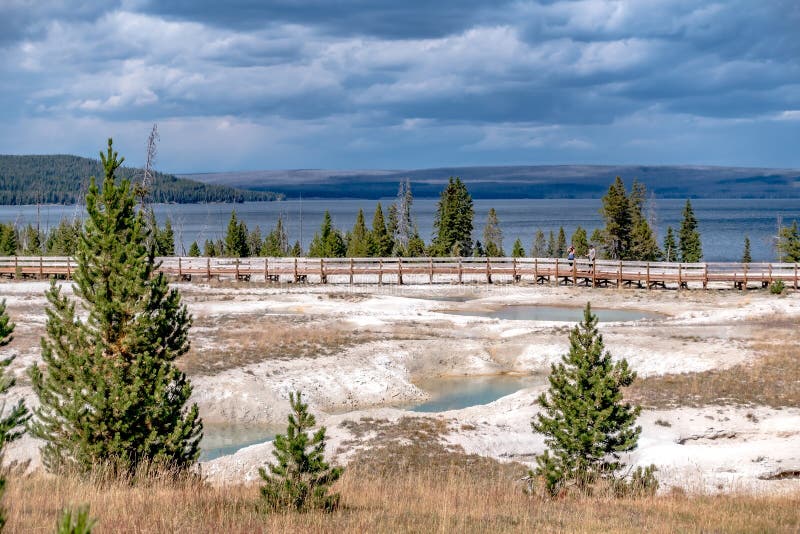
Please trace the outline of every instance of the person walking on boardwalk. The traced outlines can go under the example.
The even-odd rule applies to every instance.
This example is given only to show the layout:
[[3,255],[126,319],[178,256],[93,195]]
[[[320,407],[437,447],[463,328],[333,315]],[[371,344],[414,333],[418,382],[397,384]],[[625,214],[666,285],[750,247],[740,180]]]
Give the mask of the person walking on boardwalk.
[[590,263],[594,264],[594,263],[596,256],[596,252],[594,244],[590,244],[590,246],[588,254],[588,258],[590,262]]
[[575,249],[573,245],[571,245],[568,250],[568,253],[567,258],[569,262],[570,267],[572,267],[575,257]]

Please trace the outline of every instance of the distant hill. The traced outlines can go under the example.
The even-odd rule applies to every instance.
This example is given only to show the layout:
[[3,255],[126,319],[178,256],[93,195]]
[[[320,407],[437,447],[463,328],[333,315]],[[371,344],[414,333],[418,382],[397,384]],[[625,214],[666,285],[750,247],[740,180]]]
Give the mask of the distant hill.
[[523,166],[457,167],[411,170],[300,170],[237,172],[183,175],[197,181],[255,190],[267,190],[281,193],[290,198],[332,198],[337,197],[375,199],[395,196],[400,179],[410,178],[415,197],[422,198],[438,197],[449,176],[460,176],[467,184],[473,198],[597,198],[603,195],[615,176],[621,176],[628,185],[636,177],[661,198],[800,198],[800,169],[783,169],[695,166],[637,166],[563,165],[559,166]]
[[[69,155],[0,155],[0,204],[8,205],[44,203],[53,204],[72,204],[81,202],[87,190],[91,175],[102,179],[103,173],[101,163],[97,160]],[[282,195],[262,189],[258,191],[237,189],[224,185],[208,184],[157,172],[151,188],[152,202],[165,203],[233,202],[281,199]],[[142,173],[141,169],[122,167],[119,173],[119,178],[138,179]]]

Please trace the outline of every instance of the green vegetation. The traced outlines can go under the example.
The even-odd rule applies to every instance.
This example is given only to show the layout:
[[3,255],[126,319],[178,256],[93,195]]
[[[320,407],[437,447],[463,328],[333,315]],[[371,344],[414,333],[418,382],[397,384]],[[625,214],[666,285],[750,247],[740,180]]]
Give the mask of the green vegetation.
[[614,363],[610,353],[604,350],[603,338],[597,329],[598,317],[591,312],[591,306],[587,303],[582,321],[572,329],[569,336],[570,348],[560,363],[551,366],[549,391],[539,397],[538,402],[543,409],[532,422],[533,431],[546,435],[545,442],[549,449],[537,457],[537,467],[533,474],[542,479],[545,487],[551,495],[556,495],[568,485],[574,485],[581,493],[588,493],[596,482],[605,478],[613,483],[617,473],[626,465],[620,461],[620,454],[635,449],[642,428],[634,425],[642,408],[623,402],[622,388],[632,384],[636,376],[624,359]]
[[332,219],[329,212],[326,210],[323,216],[323,221],[319,232],[315,234],[309,247],[309,257],[316,257],[329,258],[336,257],[344,257],[346,250],[344,239],[339,230],[333,227]]
[[634,179],[629,195],[622,180],[618,175],[602,200],[603,206],[600,211],[605,221],[605,227],[601,233],[591,238],[594,242],[596,236],[605,257],[612,259],[647,261],[657,261],[662,257],[662,253],[658,246],[654,233],[644,214],[644,205],[647,195],[646,186]]
[[512,253],[512,257],[516,258],[525,257],[525,251],[522,244],[520,239],[518,237],[513,244]]
[[75,510],[67,509],[63,510],[57,524],[56,534],[91,534],[96,521],[89,516],[89,506],[84,506]]
[[752,262],[750,240],[748,236],[745,236],[744,241],[744,246],[742,258],[742,263],[748,264]]
[[[6,413],[4,400],[0,405],[0,415],[5,414],[0,419],[0,463],[2,463],[5,446],[21,437],[24,430],[24,426],[30,417],[29,412],[21,400]],[[5,299],[0,304],[0,348],[8,345],[13,339],[15,324],[11,322],[6,310]],[[15,379],[7,374],[6,370],[13,360],[14,356],[0,360],[0,395],[4,395],[15,385]],[[0,474],[0,498],[4,495],[6,483],[5,474],[3,470]],[[0,530],[1,532],[6,522],[5,509],[0,506]]]
[[691,263],[701,262],[703,256],[700,235],[697,229],[698,223],[694,215],[690,200],[687,199],[683,214],[683,218],[678,236],[682,262]]
[[588,255],[589,247],[589,242],[587,236],[586,230],[579,225],[576,230],[572,236],[571,240],[571,244],[575,247],[575,251],[576,257],[584,257]]
[[435,235],[430,247],[431,254],[435,256],[471,256],[473,246],[472,237],[474,212],[472,198],[467,190],[466,185],[458,178],[451,177],[446,187],[441,193],[434,222],[434,229]]
[[800,262],[800,233],[796,219],[791,226],[783,226],[780,228],[777,245],[777,249],[779,254],[779,260],[783,262],[793,263]]
[[[89,177],[99,175],[104,171],[101,162],[93,159],[67,155],[38,155],[22,156],[0,155],[0,205],[33,204],[39,203],[52,204],[81,204],[89,184]],[[230,187],[206,184],[156,172],[149,193],[151,202],[162,203],[235,202],[280,200],[284,196],[276,193],[234,189]],[[121,167],[117,173],[117,179],[127,179],[132,183],[144,172],[140,169]]]
[[483,233],[483,246],[485,250],[485,255],[489,257],[502,257],[506,255],[503,249],[503,236],[499,221],[495,209],[491,208],[488,213],[485,227]]
[[135,196],[127,179],[117,185],[115,173],[122,163],[109,140],[107,153],[101,155],[105,173],[101,191],[92,180],[86,199],[87,217],[78,249],[74,291],[89,319],[79,319],[75,305],[54,282],[46,294],[48,300],[46,334],[42,341],[43,369],[35,365],[29,370],[33,388],[40,401],[30,432],[46,442],[42,450],[42,462],[51,471],[71,470],[82,474],[104,464],[119,473],[132,473],[141,465],[157,464],[180,470],[197,462],[202,426],[196,405],[185,407],[193,389],[185,375],[174,364],[174,360],[189,351],[188,330],[192,320],[176,289],[170,290],[164,275],[155,271],[154,251],[145,217],[135,206]]
[[393,248],[393,242],[392,235],[387,228],[384,218],[382,208],[380,202],[378,202],[374,213],[372,224],[372,228],[368,235],[367,246],[370,257],[386,257],[390,255]]
[[664,261],[671,262],[679,260],[679,252],[677,244],[673,230],[671,226],[667,228],[667,231],[664,240],[663,246],[664,250],[663,255]]
[[347,256],[352,257],[366,257],[368,254],[368,230],[365,223],[363,210],[359,209],[354,227],[347,237]]
[[340,495],[328,493],[329,488],[342,474],[342,468],[330,466],[324,458],[326,428],[322,427],[311,436],[306,432],[316,425],[315,417],[309,413],[307,404],[303,403],[301,393],[290,393],[291,412],[288,417],[287,433],[276,435],[273,452],[278,464],[269,464],[269,474],[264,467],[259,469],[260,476],[265,483],[261,488],[261,493],[264,504],[271,510],[292,510],[303,511],[313,509],[332,511],[338,506]]

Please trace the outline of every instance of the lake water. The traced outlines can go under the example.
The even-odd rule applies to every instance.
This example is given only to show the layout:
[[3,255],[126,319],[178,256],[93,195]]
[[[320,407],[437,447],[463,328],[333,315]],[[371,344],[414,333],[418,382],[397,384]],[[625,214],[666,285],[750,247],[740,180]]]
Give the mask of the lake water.
[[[369,200],[339,199],[223,204],[155,205],[154,210],[161,223],[167,215],[172,219],[178,241],[185,251],[192,242],[223,237],[232,208],[251,229],[259,225],[263,231],[273,227],[279,215],[283,216],[288,228],[290,241],[301,240],[306,248],[321,224],[324,211],[329,210],[336,226],[343,229],[352,228],[358,209],[364,209],[367,223],[371,223],[376,202]],[[741,258],[744,235],[750,236],[753,261],[770,261],[775,259],[773,244],[778,218],[789,224],[794,219],[800,220],[800,199],[697,199],[692,202],[701,233],[705,261],[737,261]],[[546,234],[563,226],[569,238],[579,224],[590,234],[593,229],[601,226],[600,199],[492,199],[475,201],[475,237],[481,239],[487,212],[492,206],[496,209],[503,231],[505,251],[509,253],[515,238],[520,238],[526,250],[530,249],[536,228],[541,228]],[[675,229],[679,226],[685,199],[660,199],[656,205],[658,235],[661,242],[668,225]],[[412,209],[421,235],[427,242],[431,239],[437,199],[416,199]],[[57,223],[63,217],[83,216],[83,208],[74,206],[42,206],[39,217],[42,226],[46,228]],[[37,206],[0,206],[0,222],[37,223]],[[383,200],[384,214],[392,199]]]
[[[451,311],[447,313],[462,315],[495,318],[507,320],[555,321],[575,323],[583,319],[583,308],[552,306],[517,305],[503,307],[497,310],[489,311]],[[634,321],[644,319],[661,319],[663,315],[646,311],[593,308],[593,313],[598,316],[598,322],[615,322]]]

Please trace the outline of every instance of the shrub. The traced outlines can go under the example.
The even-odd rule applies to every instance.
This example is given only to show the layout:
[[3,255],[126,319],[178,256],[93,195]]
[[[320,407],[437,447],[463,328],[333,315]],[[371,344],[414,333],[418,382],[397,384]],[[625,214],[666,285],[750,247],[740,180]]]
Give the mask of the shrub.
[[777,280],[772,282],[769,289],[771,294],[778,295],[782,294],[785,290],[785,283],[781,280]]

